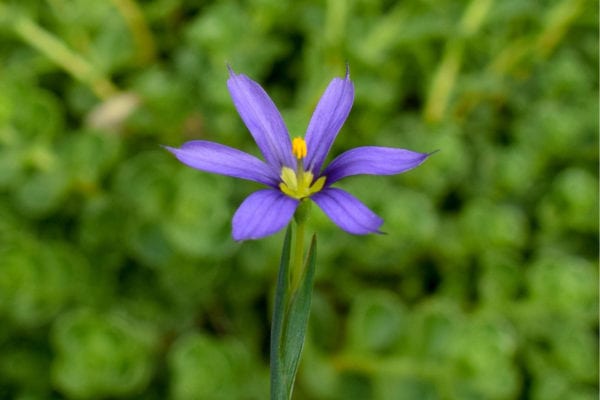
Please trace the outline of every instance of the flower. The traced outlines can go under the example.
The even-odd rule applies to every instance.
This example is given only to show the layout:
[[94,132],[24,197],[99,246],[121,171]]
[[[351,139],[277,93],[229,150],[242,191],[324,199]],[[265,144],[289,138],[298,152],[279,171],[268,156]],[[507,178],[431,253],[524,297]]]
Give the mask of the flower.
[[237,74],[229,67],[230,76],[227,85],[237,111],[252,135],[265,161],[239,150],[217,143],[201,140],[195,140],[185,143],[179,148],[166,147],[183,163],[196,169],[253,181],[266,185],[268,188],[256,191],[245,199],[235,213],[232,222],[232,235],[235,241],[260,238],[276,233],[289,223],[301,201],[311,199],[342,229],[352,234],[378,233],[383,220],[357,199],[344,190],[331,186],[345,177],[362,174],[377,175],[399,174],[415,167],[422,163],[431,153],[419,153],[403,149],[371,146],[354,148],[341,154],[323,169],[323,164],[334,140],[350,112],[354,97],[354,87],[347,70],[345,78],[334,78],[319,101],[308,126],[305,138],[297,137],[291,140],[281,115],[273,102],[260,85],[243,74]]

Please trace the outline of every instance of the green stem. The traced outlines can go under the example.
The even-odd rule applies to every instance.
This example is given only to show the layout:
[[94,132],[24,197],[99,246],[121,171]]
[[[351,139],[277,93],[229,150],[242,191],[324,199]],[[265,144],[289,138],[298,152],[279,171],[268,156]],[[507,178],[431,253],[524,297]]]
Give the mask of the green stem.
[[295,293],[303,275],[304,271],[303,255],[304,253],[304,243],[305,229],[306,221],[296,221],[296,229],[294,241],[293,260],[292,267],[290,273],[290,292],[291,294]]
[[270,361],[271,371],[271,400],[287,400],[291,399],[295,379],[301,355],[309,317],[316,258],[316,236],[313,235],[305,261],[304,252],[304,240],[306,225],[310,209],[310,201],[302,200],[295,214],[295,237],[292,245],[291,225],[288,227],[284,241],[276,288],[271,333]]
[[287,400],[285,395],[287,391],[282,362],[282,349],[283,333],[285,325],[285,321],[287,301],[287,292],[289,284],[288,276],[289,272],[291,228],[292,227],[288,226],[284,241],[276,288],[271,330],[270,359],[271,400]]
[[304,241],[306,224],[310,215],[311,203],[308,199],[301,200],[294,216],[296,227],[292,264],[290,272],[290,288],[289,293],[293,296],[301,283],[304,276],[306,266],[304,262]]

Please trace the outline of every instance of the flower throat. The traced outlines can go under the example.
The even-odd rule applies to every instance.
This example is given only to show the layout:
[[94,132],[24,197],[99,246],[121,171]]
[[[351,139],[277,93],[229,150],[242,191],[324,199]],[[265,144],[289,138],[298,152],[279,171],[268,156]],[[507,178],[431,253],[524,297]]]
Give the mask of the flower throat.
[[323,189],[326,179],[323,175],[313,183],[314,176],[311,171],[304,170],[303,160],[307,154],[306,142],[303,138],[297,137],[292,140],[292,154],[296,157],[297,161],[296,171],[288,167],[282,168],[280,177],[282,181],[279,185],[280,190],[287,195],[298,200],[308,197],[317,192]]

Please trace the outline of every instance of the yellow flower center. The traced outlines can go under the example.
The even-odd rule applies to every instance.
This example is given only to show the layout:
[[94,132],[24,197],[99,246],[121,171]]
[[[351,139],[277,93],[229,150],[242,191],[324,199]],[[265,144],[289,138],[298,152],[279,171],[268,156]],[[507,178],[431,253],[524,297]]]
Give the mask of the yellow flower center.
[[279,185],[280,190],[287,195],[300,200],[309,196],[321,190],[324,186],[327,177],[322,176],[313,182],[314,176],[312,172],[304,170],[302,159],[306,157],[307,153],[306,142],[301,137],[295,137],[292,142],[292,152],[297,159],[297,167],[296,171],[288,167],[283,167],[280,176],[282,181]]

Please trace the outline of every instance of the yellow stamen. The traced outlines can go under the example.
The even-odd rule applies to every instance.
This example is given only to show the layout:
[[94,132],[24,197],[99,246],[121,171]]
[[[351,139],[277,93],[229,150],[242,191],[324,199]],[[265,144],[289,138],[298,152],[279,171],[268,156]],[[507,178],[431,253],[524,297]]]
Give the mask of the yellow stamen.
[[307,149],[305,140],[301,137],[297,137],[292,140],[292,152],[295,157],[299,160],[301,160],[306,157],[307,153]]
[[292,169],[287,167],[283,167],[282,170],[281,174],[281,178],[283,183],[280,184],[280,186],[284,184],[291,190],[293,191],[297,191],[298,189],[298,182],[296,173]]
[[310,172],[304,170],[302,174],[298,174],[290,168],[286,167],[282,167],[281,179],[282,181],[279,185],[280,190],[287,195],[294,198],[299,199],[311,196],[313,194],[323,189],[326,179],[324,176],[319,178],[313,183],[314,175]]

